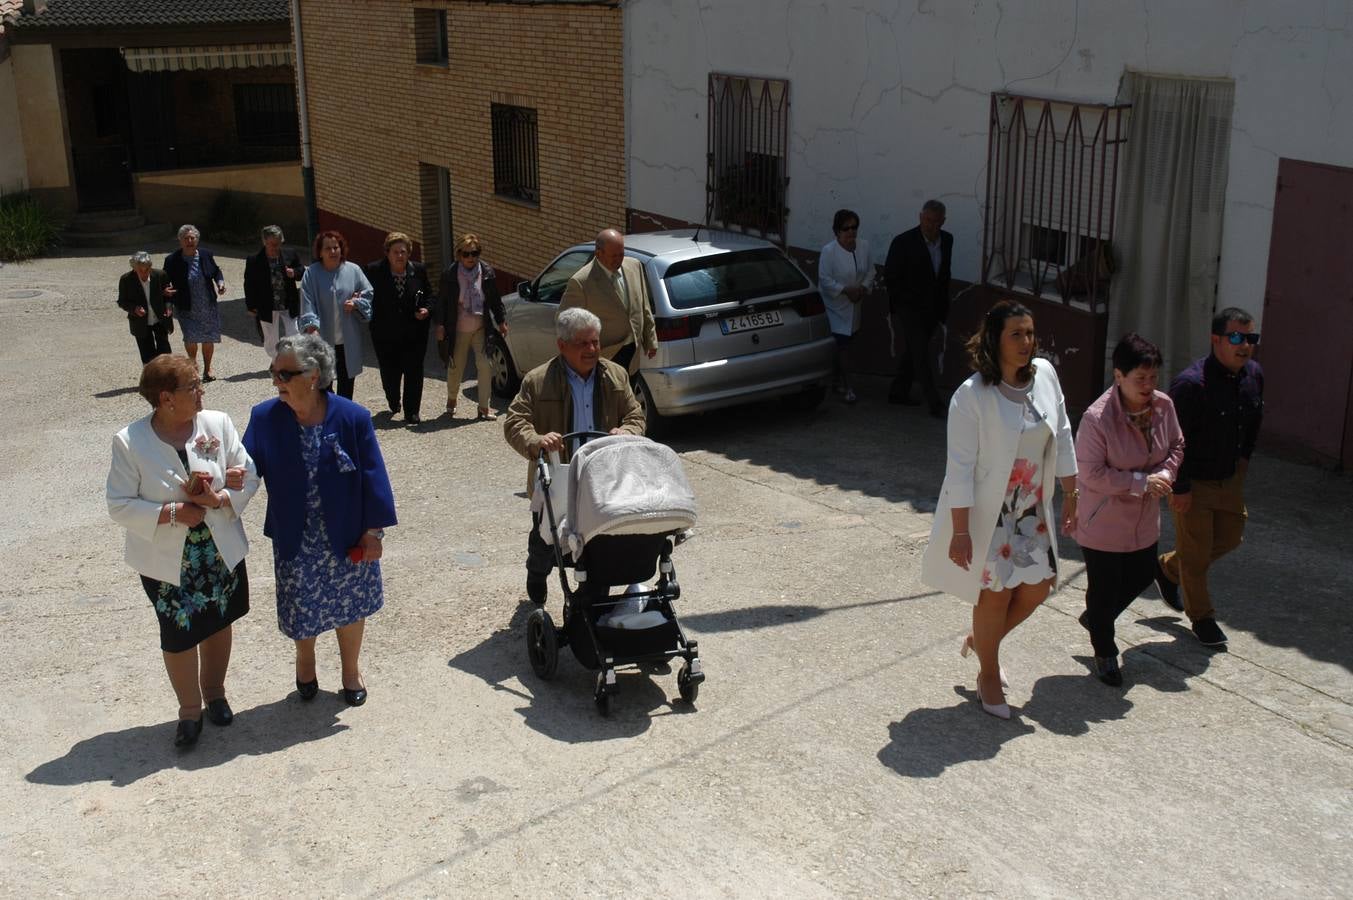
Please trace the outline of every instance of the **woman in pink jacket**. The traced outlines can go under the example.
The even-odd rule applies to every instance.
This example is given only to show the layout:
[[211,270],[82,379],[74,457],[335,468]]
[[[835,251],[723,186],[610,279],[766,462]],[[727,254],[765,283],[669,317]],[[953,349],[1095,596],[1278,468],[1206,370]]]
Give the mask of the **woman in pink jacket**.
[[1156,389],[1162,359],[1158,348],[1133,332],[1122,338],[1113,352],[1114,384],[1089,407],[1081,421],[1075,445],[1081,494],[1075,536],[1082,548],[1087,572],[1086,610],[1078,619],[1090,634],[1099,680],[1116,687],[1123,683],[1114,636],[1115,619],[1153,581],[1160,524],[1160,500],[1169,496],[1184,452],[1184,438],[1170,396]]

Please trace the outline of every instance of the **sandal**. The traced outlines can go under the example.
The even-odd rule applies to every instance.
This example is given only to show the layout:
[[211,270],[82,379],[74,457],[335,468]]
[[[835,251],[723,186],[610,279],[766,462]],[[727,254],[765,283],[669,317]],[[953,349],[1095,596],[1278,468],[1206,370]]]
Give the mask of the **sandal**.
[[480,420],[492,420],[496,419],[496,415],[492,409],[481,407],[478,409],[477,418]]

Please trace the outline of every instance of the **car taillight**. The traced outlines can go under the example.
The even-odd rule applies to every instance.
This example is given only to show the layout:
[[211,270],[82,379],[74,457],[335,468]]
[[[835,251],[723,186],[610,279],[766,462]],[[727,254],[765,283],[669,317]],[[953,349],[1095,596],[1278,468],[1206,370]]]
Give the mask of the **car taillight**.
[[825,306],[819,294],[814,293],[800,296],[795,302],[795,308],[801,317],[806,317],[825,313]]
[[677,318],[656,318],[655,324],[657,339],[662,342],[688,339],[692,336],[690,317],[681,317]]

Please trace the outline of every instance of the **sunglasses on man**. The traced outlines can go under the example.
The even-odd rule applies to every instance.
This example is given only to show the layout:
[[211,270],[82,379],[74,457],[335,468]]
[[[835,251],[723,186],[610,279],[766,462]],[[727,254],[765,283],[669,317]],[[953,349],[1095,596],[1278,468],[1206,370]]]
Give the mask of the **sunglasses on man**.
[[1260,332],[1249,332],[1231,331],[1218,335],[1226,338],[1231,345],[1236,346],[1247,343],[1253,346],[1260,343]]

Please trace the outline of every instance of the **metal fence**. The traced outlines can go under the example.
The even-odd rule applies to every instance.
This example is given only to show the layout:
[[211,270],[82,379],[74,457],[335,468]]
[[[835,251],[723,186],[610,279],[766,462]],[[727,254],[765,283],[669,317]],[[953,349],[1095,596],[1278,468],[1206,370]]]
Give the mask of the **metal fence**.
[[495,194],[535,204],[540,201],[538,166],[537,112],[533,109],[492,103],[491,110]]
[[782,80],[710,73],[709,94],[706,222],[757,234],[785,245],[788,210],[785,204],[788,181],[786,170],[789,102],[789,84]]
[[1106,310],[1110,282],[1116,267],[1113,244],[1118,165],[1127,136],[1126,117],[1130,106],[1083,104],[996,93],[991,97],[982,268],[983,283],[1036,296],[1059,298],[1063,303],[1084,302],[1095,312]]

